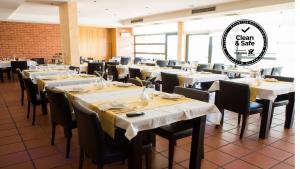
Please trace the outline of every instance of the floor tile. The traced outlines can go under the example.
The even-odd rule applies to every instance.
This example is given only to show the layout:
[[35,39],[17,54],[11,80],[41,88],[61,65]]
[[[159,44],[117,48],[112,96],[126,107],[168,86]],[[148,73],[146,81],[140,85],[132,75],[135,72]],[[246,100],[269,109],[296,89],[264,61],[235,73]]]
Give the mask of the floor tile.
[[220,165],[220,166],[230,162],[236,159],[234,157],[220,151],[216,150],[213,151],[211,151],[205,154],[205,159],[210,161],[218,165]]
[[243,147],[233,144],[229,144],[227,145],[226,145],[218,149],[219,150],[223,152],[231,155],[235,157],[240,158],[252,152],[253,151],[247,148]]
[[224,169],[259,169],[259,168],[244,161],[240,160],[236,160],[234,161],[229,163],[223,166]]
[[251,164],[261,168],[266,169],[271,167],[279,163],[279,161],[273,159],[261,154],[257,153],[252,153],[248,155],[247,155],[241,159]]

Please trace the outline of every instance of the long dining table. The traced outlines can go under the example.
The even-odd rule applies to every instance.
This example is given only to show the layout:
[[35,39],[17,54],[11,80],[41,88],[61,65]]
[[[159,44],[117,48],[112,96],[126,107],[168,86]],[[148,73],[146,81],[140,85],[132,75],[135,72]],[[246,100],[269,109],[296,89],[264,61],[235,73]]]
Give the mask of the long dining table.
[[[286,116],[284,128],[290,128],[293,126],[294,116],[295,93],[295,87],[294,83],[290,82],[276,81],[266,79],[246,78],[237,78],[239,79],[234,79],[230,80],[230,81],[248,84],[249,85],[256,90],[256,98],[260,99],[263,105],[264,106],[263,111],[261,118],[259,137],[259,138],[264,139],[268,137],[271,124],[271,123],[273,104],[278,95],[288,94],[289,96],[289,102],[287,106],[286,107]],[[210,86],[209,91],[218,91],[219,89],[219,81],[215,81],[211,87]]]
[[[204,135],[206,119],[206,116],[211,115],[217,115],[220,117],[220,112],[214,104],[195,100],[184,97],[182,97],[175,99],[164,97],[166,93],[159,92],[152,89],[146,89],[144,93],[142,87],[131,85],[126,85],[119,83],[106,83],[106,85],[100,87],[96,84],[87,84],[63,86],[55,87],[58,89],[64,91],[68,94],[69,98],[78,100],[98,113],[104,130],[110,135],[114,133],[115,126],[124,129],[126,138],[130,141],[128,168],[133,169],[142,169],[142,141],[144,133],[159,127],[183,120],[189,120],[193,125],[192,143],[191,147],[189,168],[193,169],[197,169],[201,167],[201,158],[203,158],[202,150],[204,149]],[[127,117],[126,113],[136,113],[143,111],[144,115],[136,117]],[[126,107],[121,109],[110,109],[115,103],[126,105]],[[146,101],[140,98],[142,93],[149,95],[148,99]],[[219,124],[219,119],[217,119],[214,123]]]
[[158,67],[154,66],[136,65],[116,65],[119,76],[120,77],[124,77],[128,75],[129,73],[129,68],[131,68],[140,69],[142,76],[143,79],[146,79],[148,77],[156,77],[156,80],[161,80],[161,72],[162,72],[179,75],[178,76],[180,84],[192,85],[197,82],[207,82],[219,80],[225,80],[229,77],[225,74],[216,74],[209,72],[199,72],[187,71],[178,69],[174,69],[170,67]]

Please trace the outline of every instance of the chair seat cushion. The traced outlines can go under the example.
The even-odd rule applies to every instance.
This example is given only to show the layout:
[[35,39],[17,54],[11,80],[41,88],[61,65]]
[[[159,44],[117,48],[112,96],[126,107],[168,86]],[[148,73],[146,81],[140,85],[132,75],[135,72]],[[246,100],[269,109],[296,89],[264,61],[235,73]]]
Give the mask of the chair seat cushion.
[[192,124],[188,123],[184,121],[182,122],[176,123],[164,126],[161,127],[156,130],[155,133],[162,137],[166,138],[167,139],[178,139],[186,137],[191,135],[192,133]]
[[263,105],[259,103],[255,102],[250,102],[249,107],[250,111],[255,110],[262,108],[263,108]]

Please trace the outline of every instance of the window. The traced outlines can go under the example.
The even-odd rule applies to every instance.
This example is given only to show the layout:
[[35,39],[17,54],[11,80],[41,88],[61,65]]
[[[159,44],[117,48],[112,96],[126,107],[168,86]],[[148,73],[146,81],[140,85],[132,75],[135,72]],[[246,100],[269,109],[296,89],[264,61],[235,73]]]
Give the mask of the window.
[[166,35],[167,41],[167,48],[166,46],[167,58],[169,60],[177,60],[177,52],[178,42],[178,38],[177,34],[171,34],[167,35],[169,34]]
[[221,34],[216,34],[211,36],[212,41],[211,56],[211,63],[223,63],[227,65],[232,65],[233,63],[228,60],[224,54],[222,49],[221,42],[222,34],[220,33]]
[[136,35],[135,38],[135,56],[138,57],[142,57],[148,59],[164,59],[166,54],[165,47],[166,43],[165,34],[155,34],[151,35]]
[[198,63],[208,63],[209,47],[209,37],[208,35],[200,34],[190,34],[192,35],[187,35],[187,61],[198,61]]

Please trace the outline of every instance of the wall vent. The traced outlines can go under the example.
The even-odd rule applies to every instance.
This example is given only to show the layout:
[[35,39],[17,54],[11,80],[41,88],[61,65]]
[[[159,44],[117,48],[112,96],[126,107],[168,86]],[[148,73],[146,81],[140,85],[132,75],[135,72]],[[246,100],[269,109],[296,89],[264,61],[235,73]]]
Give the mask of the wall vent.
[[216,9],[215,5],[214,7],[209,7],[205,8],[195,9],[192,10],[192,14],[202,13],[207,12],[215,11]]

